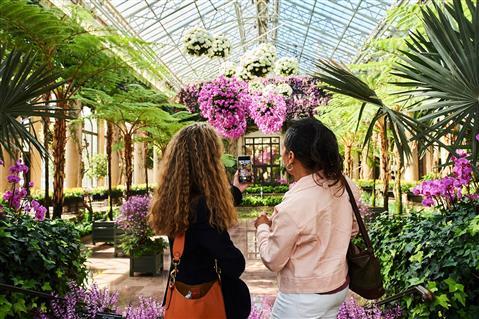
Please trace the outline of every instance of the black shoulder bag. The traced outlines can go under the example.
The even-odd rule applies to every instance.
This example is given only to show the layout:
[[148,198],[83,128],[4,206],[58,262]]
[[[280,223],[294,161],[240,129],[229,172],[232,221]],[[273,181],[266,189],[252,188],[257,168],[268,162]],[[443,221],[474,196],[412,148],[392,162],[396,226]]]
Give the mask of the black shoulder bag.
[[367,248],[364,249],[350,242],[347,254],[347,260],[349,269],[348,274],[350,279],[349,288],[362,297],[368,299],[379,299],[384,293],[383,283],[380,268],[380,263],[378,259],[374,254],[370,239],[367,232],[354,196],[352,191],[344,175],[342,181],[349,195],[349,198],[359,227],[360,233]]

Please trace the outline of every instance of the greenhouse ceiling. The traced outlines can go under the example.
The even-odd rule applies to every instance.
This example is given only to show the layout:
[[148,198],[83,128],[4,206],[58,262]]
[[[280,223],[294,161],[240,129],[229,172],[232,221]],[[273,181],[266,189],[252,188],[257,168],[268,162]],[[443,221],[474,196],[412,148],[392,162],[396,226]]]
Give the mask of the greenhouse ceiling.
[[387,0],[235,0],[230,1],[210,0],[187,1],[183,0],[84,0],[79,1],[105,23],[126,34],[136,36],[150,43],[155,60],[167,66],[171,72],[170,83],[177,87],[190,82],[210,79],[218,74],[222,59],[211,60],[206,57],[192,57],[184,52],[181,39],[187,29],[194,26],[202,27],[214,34],[224,34],[231,40],[233,49],[228,61],[237,62],[244,52],[261,42],[270,42],[276,46],[278,57],[295,57],[299,60],[301,73],[314,73],[317,58],[330,58],[347,63],[356,60],[366,41],[371,37],[377,36],[381,32],[386,11],[393,5],[399,5],[405,1]]

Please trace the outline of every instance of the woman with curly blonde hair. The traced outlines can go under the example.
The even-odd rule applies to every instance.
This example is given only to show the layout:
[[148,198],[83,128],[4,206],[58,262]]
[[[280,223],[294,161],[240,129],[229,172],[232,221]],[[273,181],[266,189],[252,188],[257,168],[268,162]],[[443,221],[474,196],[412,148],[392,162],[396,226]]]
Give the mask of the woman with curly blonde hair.
[[216,280],[217,274],[215,266],[221,271],[221,285],[227,318],[248,318],[251,306],[248,288],[239,278],[245,268],[245,260],[240,250],[233,245],[227,230],[237,223],[237,214],[233,206],[242,200],[242,191],[246,190],[247,184],[240,184],[236,175],[232,187],[229,183],[221,157],[223,150],[222,141],[212,127],[204,123],[197,123],[181,129],[169,143],[162,160],[157,192],[154,199],[150,215],[150,224],[157,234],[168,235],[172,251],[175,238],[180,234],[184,234],[184,251],[177,268],[176,281],[189,285],[198,285]]

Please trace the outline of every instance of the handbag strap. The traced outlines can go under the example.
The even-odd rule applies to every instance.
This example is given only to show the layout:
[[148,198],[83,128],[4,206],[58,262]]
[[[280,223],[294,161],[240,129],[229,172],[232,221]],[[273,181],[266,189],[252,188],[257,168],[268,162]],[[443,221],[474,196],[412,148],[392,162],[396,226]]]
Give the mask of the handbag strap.
[[368,250],[373,251],[371,242],[365,226],[358,207],[353,193],[346,178],[345,178],[343,174],[342,179],[342,181],[345,188],[348,193],[350,202],[357,221],[359,227],[360,233],[365,243]]
[[183,232],[184,233],[177,234],[174,239],[173,248],[173,262],[179,264],[181,258],[183,254],[185,245],[185,233]]

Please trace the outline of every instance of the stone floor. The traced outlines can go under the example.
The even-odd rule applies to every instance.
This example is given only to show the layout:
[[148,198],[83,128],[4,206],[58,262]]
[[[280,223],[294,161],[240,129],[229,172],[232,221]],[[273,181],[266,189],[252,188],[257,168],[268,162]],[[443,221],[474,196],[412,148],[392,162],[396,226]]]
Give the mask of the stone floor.
[[[95,246],[88,244],[87,246],[92,249],[92,254],[88,260],[88,266],[92,273],[93,281],[97,283],[100,287],[107,287],[112,290],[118,290],[120,294],[120,305],[125,306],[137,299],[139,295],[151,297],[162,300],[167,278],[167,274],[166,270],[159,276],[154,277],[138,274],[133,277],[129,276],[129,258],[115,258],[113,246],[103,244],[96,244]],[[243,253],[247,260],[246,270],[242,277],[250,289],[251,294],[256,295],[276,295],[277,291],[276,275],[268,270],[259,259],[256,247],[254,228],[251,220],[242,220],[239,225],[230,231],[231,238],[235,244]],[[168,269],[169,263],[169,253],[167,252],[164,259],[165,269]]]

